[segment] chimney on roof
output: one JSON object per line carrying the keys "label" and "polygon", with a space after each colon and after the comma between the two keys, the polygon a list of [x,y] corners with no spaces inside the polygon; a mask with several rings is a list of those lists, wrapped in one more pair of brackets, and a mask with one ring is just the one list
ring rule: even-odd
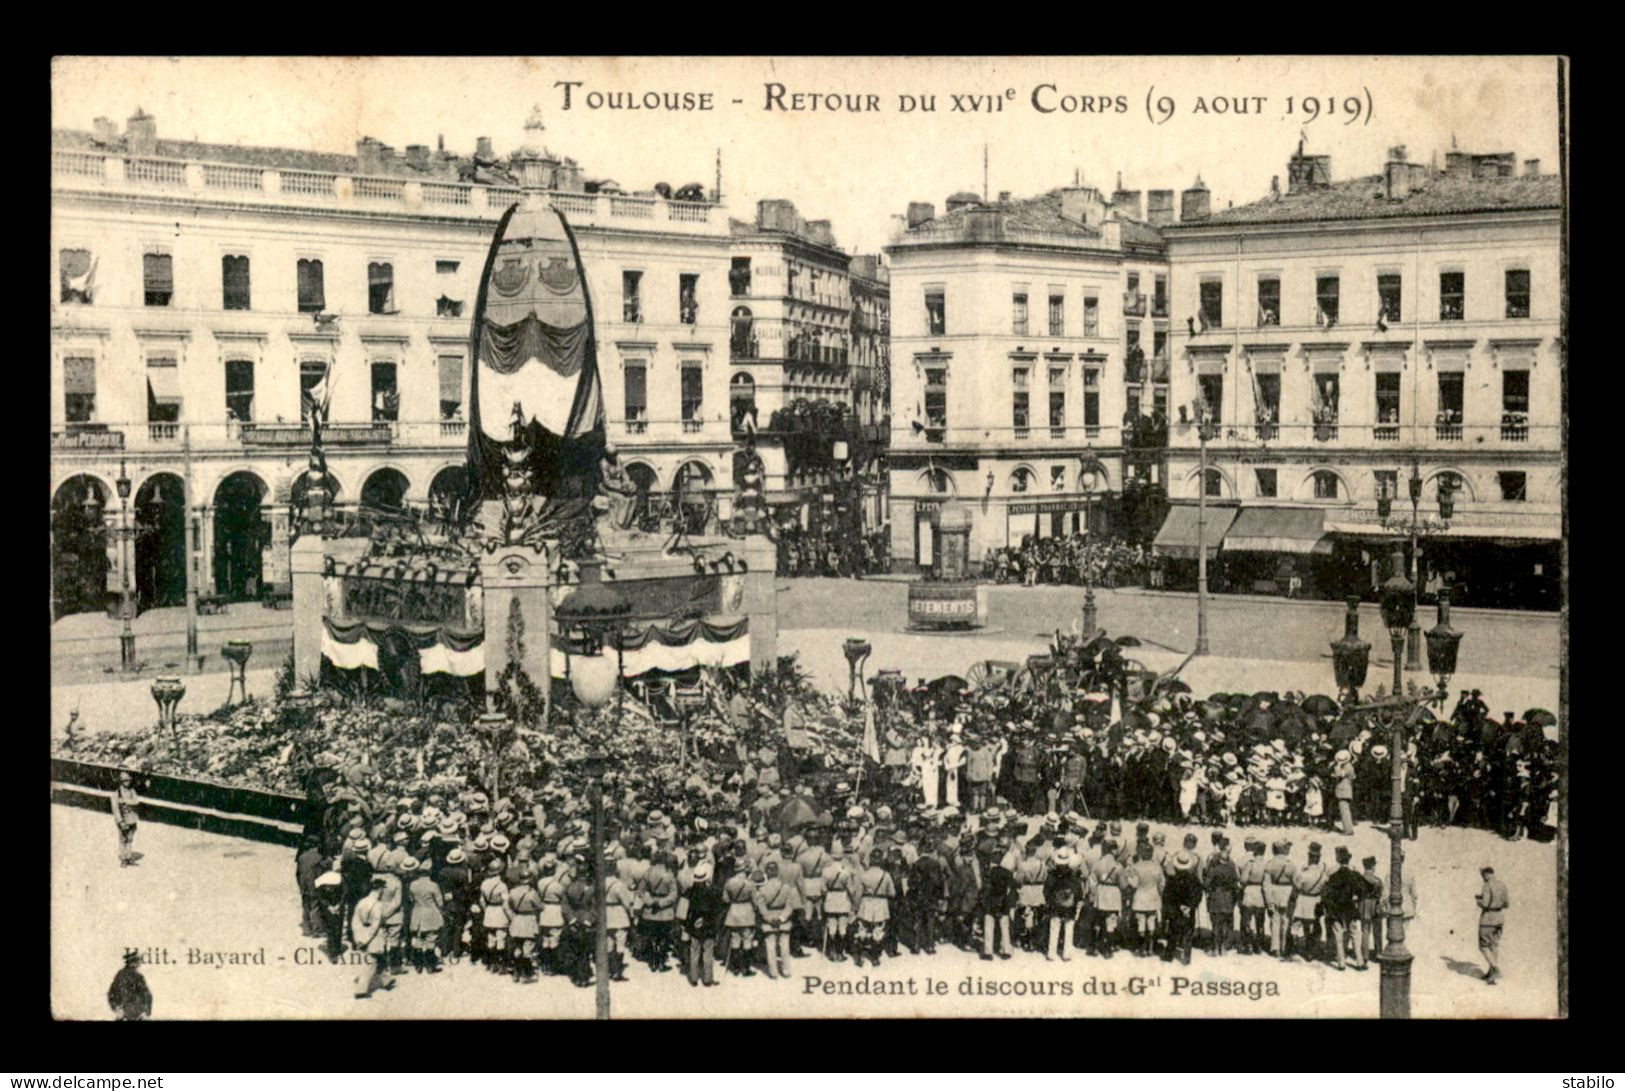
{"label": "chimney on roof", "polygon": [[126,131],[130,152],[141,155],[153,154],[156,147],[156,119],[138,107],[137,112],[128,118]]}
{"label": "chimney on roof", "polygon": [[494,156],[492,140],[489,136],[478,136],[476,140],[475,156],[480,159],[487,161],[493,160]]}
{"label": "chimney on roof", "polygon": [[1198,176],[1194,184],[1182,192],[1180,216],[1181,222],[1200,220],[1208,218],[1211,212],[1211,193]]}
{"label": "chimney on roof", "polygon": [[1280,195],[1279,176],[1272,176],[1270,192],[1271,199],[1279,199]]}
{"label": "chimney on roof", "polygon": [[934,219],[934,204],[927,202],[910,202],[907,207],[906,222],[910,230]]}
{"label": "chimney on roof", "polygon": [[1540,177],[1540,161],[1538,158],[1524,159],[1524,176],[1528,178]]}
{"label": "chimney on roof", "polygon": [[381,143],[369,136],[365,136],[357,141],[356,148],[357,169],[362,173],[378,173],[381,168]]}
{"label": "chimney on roof", "polygon": [[1105,200],[1099,190],[1091,186],[1067,187],[1061,191],[1061,216],[1069,221],[1093,228],[1100,227],[1104,219],[1106,208]]}
{"label": "chimney on roof", "polygon": [[1161,226],[1174,222],[1175,218],[1174,207],[1174,191],[1170,189],[1149,190],[1148,197],[1148,222],[1154,226]]}
{"label": "chimney on roof", "polygon": [[1012,191],[1000,191],[998,199],[998,203],[1002,206],[1010,203],[1012,195]]}
{"label": "chimney on roof", "polygon": [[806,221],[805,226],[807,237],[818,244],[834,249],[835,245],[831,221],[827,219]]}
{"label": "chimney on roof", "polygon": [[1300,148],[1289,160],[1288,179],[1288,195],[1294,194],[1313,188],[1323,188],[1330,185],[1330,155],[1304,155]]}
{"label": "chimney on roof", "polygon": [[1144,219],[1141,207],[1142,194],[1140,190],[1128,190],[1123,188],[1119,176],[1119,183],[1111,198],[1111,204],[1112,210],[1122,215],[1138,220]]}
{"label": "chimney on roof", "polygon": [[413,167],[420,170],[427,170],[429,165],[430,151],[427,145],[408,145],[405,151],[406,161]]}
{"label": "chimney on roof", "polygon": [[1514,177],[1516,173],[1516,157],[1514,152],[1503,152],[1478,155],[1474,155],[1472,175],[1475,180],[1491,180]]}
{"label": "chimney on roof", "polygon": [[762,230],[774,230],[789,233],[796,233],[799,219],[794,203],[786,199],[765,199],[758,201],[757,218],[757,227]]}
{"label": "chimney on roof", "polygon": [[98,143],[109,145],[116,143],[118,138],[118,131],[115,122],[105,117],[99,117],[94,120],[94,135]]}
{"label": "chimney on roof", "polygon": [[969,191],[960,191],[949,196],[945,202],[945,212],[950,214],[960,209],[974,207],[982,203],[980,198],[975,194]]}

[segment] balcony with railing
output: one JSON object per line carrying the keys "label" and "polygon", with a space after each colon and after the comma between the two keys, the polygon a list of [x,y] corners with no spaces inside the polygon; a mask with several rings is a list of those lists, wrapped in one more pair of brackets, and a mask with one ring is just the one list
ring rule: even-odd
{"label": "balcony with railing", "polygon": [[178,188],[183,188],[187,185],[185,163],[181,161],[138,158],[131,158],[125,162],[125,177],[129,182],[142,185]]}
{"label": "balcony with railing", "polygon": [[1435,439],[1442,442],[1460,442],[1463,438],[1463,426],[1459,413],[1451,412],[1440,413],[1435,422]]}
{"label": "balcony with railing", "polygon": [[165,445],[177,442],[180,438],[180,425],[175,422],[148,422],[147,427],[148,440],[155,444]]}
{"label": "balcony with railing", "polygon": [[1509,411],[1502,414],[1500,430],[1500,437],[1503,441],[1516,442],[1526,442],[1529,437],[1529,422],[1527,413]]}
{"label": "balcony with railing", "polygon": [[1155,318],[1167,318],[1169,313],[1169,306],[1167,296],[1153,296],[1151,303],[1151,316]]}
{"label": "balcony with railing", "polygon": [[205,188],[242,192],[259,192],[263,190],[263,173],[259,168],[210,164],[203,164],[202,171]]}
{"label": "balcony with railing", "polygon": [[1147,310],[1147,298],[1142,292],[1123,292],[1123,315],[1134,317],[1145,317]]}
{"label": "balcony with railing", "polygon": [[643,195],[533,190],[511,185],[484,185],[457,180],[449,175],[427,178],[349,174],[151,156],[111,155],[92,150],[61,148],[52,150],[53,185],[65,188],[119,188],[188,190],[227,199],[252,194],[256,201],[302,205],[323,202],[404,208],[491,219],[530,194],[537,194],[578,223],[618,221],[657,221],[661,230],[683,233],[713,233],[727,224],[715,214],[719,206],[708,201],[686,201]]}

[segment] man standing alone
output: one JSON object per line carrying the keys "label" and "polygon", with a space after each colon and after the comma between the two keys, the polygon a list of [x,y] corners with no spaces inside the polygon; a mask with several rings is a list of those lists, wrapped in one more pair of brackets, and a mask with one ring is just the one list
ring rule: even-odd
{"label": "man standing alone", "polygon": [[134,788],[131,773],[122,770],[119,775],[119,786],[113,798],[112,809],[119,835],[119,857],[121,867],[134,866],[138,860],[133,848],[133,842],[137,830],[139,798]]}
{"label": "man standing alone", "polygon": [[1485,983],[1493,986],[1501,975],[1499,953],[1505,911],[1509,906],[1509,897],[1507,888],[1503,882],[1496,878],[1493,867],[1486,866],[1480,869],[1484,886],[1475,898],[1481,911],[1479,923],[1479,947],[1488,965],[1484,978]]}

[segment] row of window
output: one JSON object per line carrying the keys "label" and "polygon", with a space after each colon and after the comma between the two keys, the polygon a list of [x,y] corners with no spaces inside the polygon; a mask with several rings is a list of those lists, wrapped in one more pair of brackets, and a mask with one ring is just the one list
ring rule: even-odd
{"label": "row of window", "polygon": [[[642,298],[642,271],[624,270],[622,274],[622,321],[629,323],[639,323],[645,320]],[[679,273],[678,314],[680,324],[693,325],[697,323],[698,307],[699,273]]]}
{"label": "row of window", "polygon": [[[95,299],[97,258],[90,250],[66,248],[59,253],[59,298],[62,303],[93,304]],[[146,307],[169,307],[175,295],[174,258],[169,253],[147,252],[142,258],[143,302]],[[246,255],[226,254],[221,259],[221,307],[227,311],[252,310],[251,259]],[[296,266],[297,311],[314,315],[327,309],[324,262],[319,259],[298,259]],[[367,269],[367,293],[369,314],[389,315],[398,314],[395,298],[395,274],[392,262],[369,262]],[[461,317],[463,310],[462,290],[457,280],[460,261],[439,258],[434,264],[441,288],[435,311],[438,317]]]}
{"label": "row of window", "polygon": [[[647,389],[648,361],[643,359],[627,359],[623,366],[625,421],[628,432],[634,434],[645,432],[649,419],[649,405]],[[703,365],[697,361],[682,361],[680,365],[679,404],[680,418],[686,430],[697,430],[702,420],[703,396]]]}
{"label": "row of window", "polygon": [[[1502,369],[1502,425],[1527,425],[1530,401],[1530,372],[1525,369]],[[1463,419],[1465,377],[1463,373],[1440,371],[1437,376],[1437,424],[1460,425]],[[1374,421],[1379,427],[1389,425],[1398,427],[1401,414],[1401,375],[1397,372],[1380,372],[1375,375]],[[1311,390],[1312,419],[1315,424],[1334,424],[1339,418],[1340,375],[1332,373],[1314,375]],[[1266,425],[1279,423],[1281,380],[1280,374],[1258,374],[1253,377],[1255,424]],[[1200,395],[1216,423],[1223,420],[1223,375],[1205,374],[1198,377]]]}
{"label": "row of window", "polygon": [[[147,357],[147,420],[151,423],[167,423],[180,421],[182,400],[177,357],[159,353]],[[65,420],[69,423],[88,423],[96,420],[96,361],[89,357],[68,357],[64,359]],[[255,361],[247,359],[226,359],[224,366],[224,409],[228,422],[253,422],[256,418]],[[399,420],[399,393],[396,362],[376,360],[370,364],[371,420],[383,422]],[[440,419],[461,420],[464,360],[456,354],[437,357]],[[300,364],[300,393],[301,419],[305,419],[330,371],[328,361],[308,359]]]}
{"label": "row of window", "polygon": [[[86,249],[63,249],[59,255],[59,298],[62,303],[92,304],[95,300],[97,257]],[[251,265],[249,256],[227,254],[221,258],[222,309],[230,311],[252,310]],[[154,252],[143,254],[143,296],[146,307],[170,307],[175,288],[173,255]],[[320,313],[327,308],[324,265],[321,259],[299,259],[296,268],[297,307],[300,313]],[[393,263],[380,261],[367,264],[367,293],[369,314],[397,315]],[[457,278],[460,261],[441,259],[434,263],[442,288],[436,303],[436,317],[462,317],[464,304]],[[622,314],[624,322],[643,322],[642,271],[625,270],[622,276]],[[679,275],[678,309],[680,323],[692,325],[697,322],[699,274],[685,273]]]}
{"label": "row of window", "polygon": [[[1315,276],[1315,325],[1328,328],[1338,325],[1343,315],[1341,304],[1341,277],[1335,273]],[[1402,275],[1398,273],[1381,273],[1376,276],[1377,325],[1402,322],[1404,316]],[[1463,321],[1466,313],[1466,277],[1463,271],[1441,271],[1439,275],[1439,321]],[[1503,289],[1504,315],[1510,319],[1530,317],[1531,282],[1529,269],[1516,268],[1505,270]],[[1260,275],[1257,280],[1257,305],[1256,326],[1261,327],[1282,325],[1281,281],[1278,275]],[[1198,321],[1203,329],[1223,328],[1223,279],[1212,277],[1200,280]]]}
{"label": "row of window", "polygon": [[[1523,471],[1498,471],[1497,477],[1501,499],[1507,502],[1522,502],[1527,500],[1527,474]],[[1311,479],[1314,498],[1318,500],[1345,500],[1340,475],[1328,470],[1312,472]],[[1278,470],[1274,468],[1254,468],[1254,496],[1261,498],[1276,498],[1278,494]],[[1375,497],[1398,500],[1398,470],[1377,470],[1373,472]],[[1206,473],[1204,489],[1208,497],[1223,497],[1225,480],[1219,470],[1209,468]],[[1466,494],[1458,474],[1447,472],[1439,475],[1441,485],[1450,488],[1458,497]]]}

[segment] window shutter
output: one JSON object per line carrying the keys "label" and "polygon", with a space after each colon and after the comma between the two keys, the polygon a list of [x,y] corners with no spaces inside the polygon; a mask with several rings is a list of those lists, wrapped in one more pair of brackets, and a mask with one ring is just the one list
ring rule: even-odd
{"label": "window shutter", "polygon": [[457,356],[440,356],[439,361],[440,401],[460,404],[462,399],[462,358]]}
{"label": "window shutter", "polygon": [[144,287],[147,292],[173,292],[172,256],[167,254],[144,254],[143,259]]}
{"label": "window shutter", "polygon": [[95,361],[91,358],[65,358],[64,363],[64,392],[68,394],[91,395],[95,394]]}

